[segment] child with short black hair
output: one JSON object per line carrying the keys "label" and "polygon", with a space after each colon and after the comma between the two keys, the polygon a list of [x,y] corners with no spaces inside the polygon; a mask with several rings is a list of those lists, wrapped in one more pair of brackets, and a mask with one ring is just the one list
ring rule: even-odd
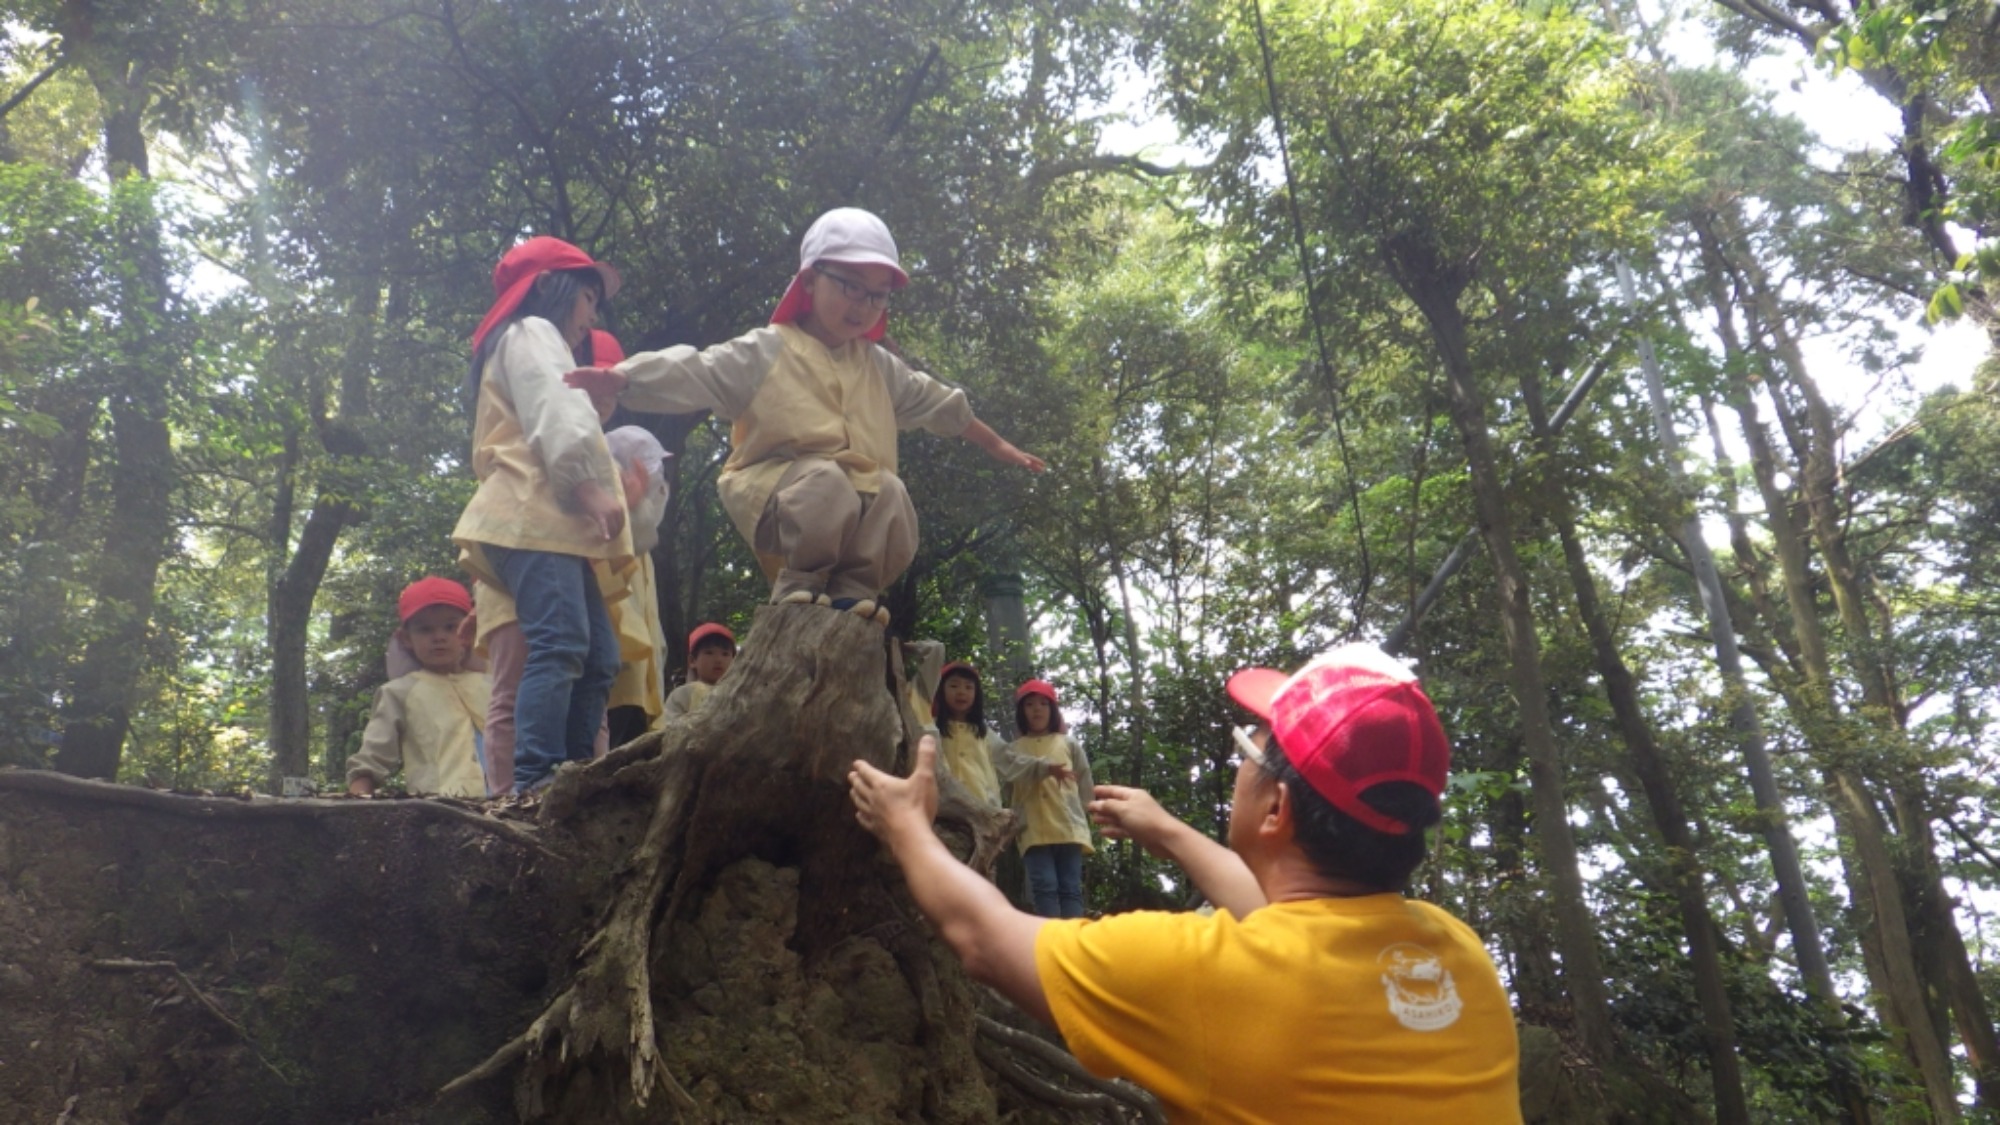
{"label": "child with short black hair", "polygon": [[464,586],[445,578],[428,577],[408,585],[399,597],[397,640],[420,666],[378,688],[360,749],[348,761],[348,792],[367,797],[399,771],[410,793],[475,798],[486,796],[481,757],[487,687],[485,675],[464,669],[466,650],[458,628],[473,606]]}
{"label": "child with short black hair", "polygon": [[1092,851],[1090,822],[1080,795],[1093,792],[1094,784],[1084,749],[1067,734],[1054,687],[1044,680],[1029,680],[1016,691],[1016,723],[1021,735],[1006,748],[1008,753],[1027,760],[1012,785],[1011,807],[1021,814],[1025,827],[1019,839],[1035,912],[1045,917],[1074,918],[1083,916],[1082,857]]}
{"label": "child with short black hair", "polygon": [[665,717],[667,722],[683,718],[697,710],[706,702],[712,688],[727,672],[733,662],[737,649],[733,633],[721,623],[705,622],[695,628],[688,637],[688,680],[667,697]]}

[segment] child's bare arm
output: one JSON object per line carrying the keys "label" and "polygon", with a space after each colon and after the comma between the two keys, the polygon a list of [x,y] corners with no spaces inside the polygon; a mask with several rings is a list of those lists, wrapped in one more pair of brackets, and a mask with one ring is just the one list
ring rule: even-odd
{"label": "child's bare arm", "polygon": [[978,446],[996,461],[1039,473],[1046,469],[1046,463],[1040,458],[1019,449],[1003,438],[983,422],[975,418],[961,435],[968,441]]}

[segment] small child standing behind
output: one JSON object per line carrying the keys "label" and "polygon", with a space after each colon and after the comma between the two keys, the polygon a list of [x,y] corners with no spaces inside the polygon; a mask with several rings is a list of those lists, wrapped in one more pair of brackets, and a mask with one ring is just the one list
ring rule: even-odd
{"label": "small child standing behind", "polygon": [[[612,602],[609,609],[620,640],[622,662],[607,699],[607,724],[610,746],[621,746],[664,723],[664,633],[660,618],[655,565],[652,556],[670,492],[663,468],[669,456],[652,433],[640,426],[624,426],[607,432],[606,439],[620,474],[630,515],[628,523],[637,565],[625,581],[627,596]],[[599,342],[594,349],[599,357],[617,346],[608,333],[592,333]]]}
{"label": "small child standing behind", "polygon": [[689,679],[667,697],[664,718],[669,722],[683,718],[697,710],[706,702],[712,688],[727,672],[733,662],[737,649],[733,634],[726,626],[713,622],[706,622],[693,629],[688,638]]}
{"label": "small child standing behind", "polygon": [[1067,735],[1053,686],[1039,679],[1026,682],[1016,692],[1016,724],[1022,735],[1006,749],[1021,758],[1021,775],[1012,781],[1012,807],[1021,814],[1026,827],[1019,839],[1035,912],[1045,917],[1074,918],[1084,915],[1082,892],[1082,856],[1092,851],[1090,825],[1080,793],[1091,793],[1094,786],[1087,757],[1081,747]]}
{"label": "small child standing behind", "polygon": [[471,599],[462,585],[448,579],[429,576],[406,587],[399,598],[397,640],[414,656],[420,667],[380,687],[359,751],[348,760],[349,793],[368,797],[387,779],[400,771],[411,793],[473,798],[486,796],[480,755],[488,686],[484,674],[464,671],[465,646],[458,635],[460,624],[472,609]]}
{"label": "small child standing behind", "polygon": [[[983,684],[976,669],[962,662],[953,662],[943,667],[930,707],[939,736],[940,765],[986,804],[998,809],[1002,800],[1000,763],[1013,757],[998,733],[988,728],[984,714]],[[1010,780],[1028,771],[1017,768],[1005,770]]]}
{"label": "small child standing behind", "polygon": [[909,284],[894,242],[882,221],[870,212],[842,207],[819,217],[803,236],[800,268],[766,327],[703,351],[683,346],[632,356],[618,366],[571,371],[568,382],[589,391],[601,414],[608,415],[621,395],[630,408],[663,414],[710,410],[733,423],[731,453],[717,481],[723,505],[773,583],[771,601],[825,603],[888,623],[875,596],[902,574],[916,554],[916,514],[898,473],[898,429],[923,428],[943,436],[963,436],[1003,463],[1041,471],[1043,461],[1016,448],[975,417],[963,393],[909,367],[881,344],[891,294]]}
{"label": "small child standing behind", "polygon": [[537,236],[509,250],[494,271],[496,299],[474,335],[469,384],[477,391],[472,465],[480,483],[453,532],[467,570],[513,597],[526,650],[515,707],[514,790],[523,793],[544,784],[565,760],[589,760],[620,659],[618,640],[591,564],[601,560],[620,578],[633,567],[633,551],[619,477],[591,403],[562,382],[595,324],[599,305],[618,289],[619,275],[562,240]]}

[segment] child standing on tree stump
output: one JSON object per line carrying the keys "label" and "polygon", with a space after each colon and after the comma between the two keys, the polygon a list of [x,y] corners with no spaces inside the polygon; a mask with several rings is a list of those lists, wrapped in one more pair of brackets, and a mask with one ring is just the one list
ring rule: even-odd
{"label": "child standing on tree stump", "polygon": [[917,547],[916,515],[897,472],[897,430],[921,427],[944,436],[963,436],[1003,463],[1041,471],[1043,461],[1016,448],[974,417],[963,393],[911,368],[881,344],[891,294],[909,283],[886,225],[870,212],[844,207],[822,215],[805,233],[798,271],[766,327],[703,351],[683,346],[633,356],[614,367],[572,371],[569,383],[588,390],[603,415],[621,399],[632,409],[666,414],[710,410],[733,422],[732,451],[718,482],[724,506],[773,582],[772,602],[818,602],[888,622],[875,597],[908,567]]}
{"label": "child standing on tree stump", "polygon": [[429,577],[408,585],[399,597],[397,640],[415,659],[420,667],[390,681],[378,690],[360,750],[348,760],[349,793],[368,797],[388,778],[400,772],[410,793],[476,798],[486,796],[480,755],[488,688],[485,675],[463,669],[466,650],[458,628],[473,606],[464,586],[445,578]]}
{"label": "child standing on tree stump", "polygon": [[1016,723],[1021,736],[1006,749],[1023,760],[1019,776],[1013,780],[1011,806],[1022,816],[1025,827],[1019,839],[1035,913],[1051,918],[1076,918],[1084,915],[1081,880],[1083,855],[1092,852],[1090,823],[1080,795],[1094,791],[1089,762],[1081,746],[1067,735],[1053,686],[1039,679],[1024,683],[1016,692]]}
{"label": "child standing on tree stump", "polygon": [[588,760],[603,722],[606,698],[620,665],[618,640],[591,562],[603,562],[619,578],[631,570],[634,556],[620,480],[589,399],[565,386],[563,379],[596,322],[598,306],[619,288],[618,274],[562,240],[539,236],[510,249],[493,272],[496,300],[474,335],[469,385],[476,391],[473,468],[481,484],[452,532],[466,570],[513,597],[526,650],[515,707],[514,790],[522,793],[541,786],[565,760]]}

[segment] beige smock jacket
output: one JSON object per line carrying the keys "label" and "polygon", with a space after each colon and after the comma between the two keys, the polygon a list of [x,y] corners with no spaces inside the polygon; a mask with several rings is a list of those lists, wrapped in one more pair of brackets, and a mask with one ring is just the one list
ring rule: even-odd
{"label": "beige smock jacket", "polygon": [[942,729],[939,756],[944,769],[984,802],[996,808],[1002,804],[1001,784],[996,762],[1005,761],[1010,751],[998,734],[990,731],[982,738],[970,723],[948,721],[937,724]]}
{"label": "beige smock jacket", "polygon": [[[1022,815],[1025,827],[1017,843],[1023,851],[1030,847],[1054,844],[1081,844],[1086,854],[1093,852],[1090,827],[1080,794],[1091,793],[1094,785],[1087,756],[1079,744],[1063,733],[1023,736],[1007,746],[1007,754],[995,762],[996,768],[1012,787],[1010,806]],[[1049,773],[1049,765],[1067,764],[1077,775],[1071,780],[1058,780]]]}
{"label": "beige smock jacket", "polygon": [[656,728],[662,719],[665,704],[663,663],[666,639],[659,614],[654,563],[650,555],[640,555],[627,583],[629,595],[610,602],[608,608],[619,637],[621,667],[609,694],[607,707],[641,706],[650,720],[649,728]]}
{"label": "beige smock jacket", "polygon": [[622,488],[594,410],[585,392],[565,386],[561,377],[576,365],[554,324],[537,317],[526,317],[508,326],[484,368],[475,418],[472,467],[481,484],[452,533],[462,550],[461,563],[472,574],[505,590],[479,548],[482,544],[579,556],[607,561],[615,575],[628,571],[634,553],[628,527],[610,541],[601,541],[591,520],[573,510],[573,490],[584,480],[594,480],[614,498]]}
{"label": "beige smock jacket", "polygon": [[390,681],[377,691],[374,708],[358,752],[348,759],[348,781],[367,775],[378,785],[400,770],[409,792],[471,798],[486,797],[486,785],[478,750],[488,702],[488,682],[484,673],[461,672],[448,675],[419,670]]}
{"label": "beige smock jacket", "polygon": [[[974,419],[964,393],[914,369],[877,344],[860,339],[833,350],[793,325],[770,325],[705,350],[682,346],[632,355],[615,368],[629,380],[622,401],[635,411],[685,413],[706,409],[733,423],[731,453],[717,482],[723,504],[740,533],[752,544],[773,490],[795,458],[821,456],[840,464],[857,493],[879,492],[879,474],[897,472],[897,431],[919,427],[947,437],[961,435]],[[769,574],[775,575],[782,560],[759,557]]]}
{"label": "beige smock jacket", "polygon": [[692,680],[677,687],[667,698],[665,706],[665,721],[671,721],[685,717],[702,708],[714,687],[697,680]]}

